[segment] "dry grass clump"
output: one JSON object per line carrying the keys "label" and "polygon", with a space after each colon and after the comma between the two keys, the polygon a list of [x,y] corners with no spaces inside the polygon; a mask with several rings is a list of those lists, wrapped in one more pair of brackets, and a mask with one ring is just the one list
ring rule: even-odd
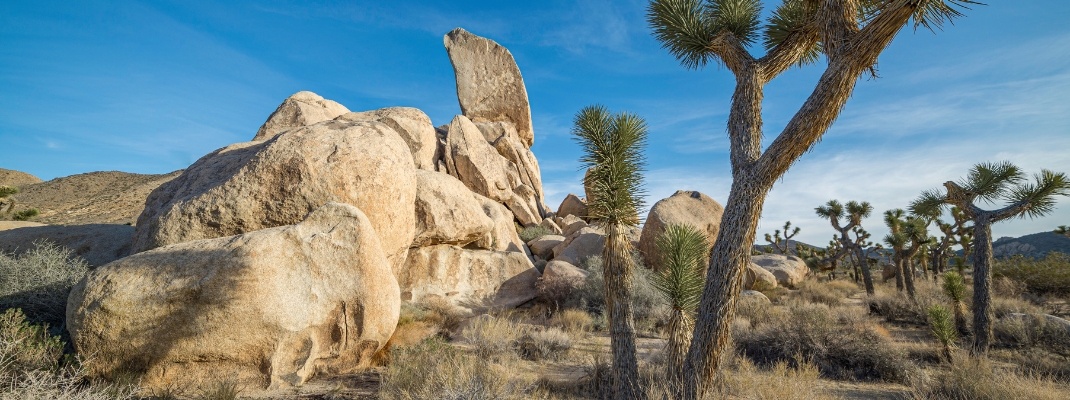
{"label": "dry grass clump", "polygon": [[474,353],[481,358],[491,360],[505,360],[515,354],[514,349],[517,345],[519,338],[527,331],[516,323],[506,318],[497,318],[487,315],[483,315],[473,319],[461,332],[460,337],[465,344],[471,347]]}
{"label": "dry grass clump", "polygon": [[530,227],[524,228],[518,232],[519,238],[525,243],[529,242],[541,236],[554,234],[554,232],[547,228],[540,226],[532,226]]}
{"label": "dry grass clump", "polygon": [[991,305],[994,314],[997,319],[1001,319],[1008,315],[1016,313],[1027,314],[1038,314],[1042,313],[1042,309],[1032,303],[1019,298],[993,297]]}
{"label": "dry grass clump", "polygon": [[992,366],[987,361],[965,357],[956,357],[957,361],[947,369],[938,372],[928,379],[917,381],[913,388],[913,396],[918,399],[972,400],[1035,399],[1066,399],[1068,394],[1067,388],[1049,380],[1033,375],[1019,373],[1013,370],[994,371]]}
{"label": "dry grass clump", "polygon": [[997,277],[1005,277],[1024,284],[1029,291],[1038,295],[1045,295],[1050,294],[1063,295],[1070,294],[1070,255],[1056,252],[1051,252],[1043,259],[1035,259],[1017,255],[1004,259],[997,260],[993,265],[993,274]]}
{"label": "dry grass clump", "polygon": [[883,329],[873,322],[860,310],[841,308],[832,309],[822,304],[796,303],[788,306],[784,312],[751,328],[737,326],[734,333],[738,351],[760,365],[773,366],[783,361],[798,365],[800,361],[812,361],[825,376],[836,379],[849,379],[897,382],[908,382],[916,375],[917,367],[909,361],[905,352],[895,346]]}
{"label": "dry grass clump", "polygon": [[58,337],[49,335],[46,326],[30,324],[20,310],[10,309],[0,315],[0,399],[36,399],[89,400],[122,399],[130,398],[139,389],[135,386],[123,385],[90,385],[86,378],[85,370],[77,360],[63,356],[63,344]]}
{"label": "dry grass clump", "polygon": [[585,311],[574,309],[565,309],[553,314],[548,323],[550,326],[558,328],[570,334],[582,336],[591,331],[594,323],[593,318]]}
{"label": "dry grass clump", "polygon": [[[871,313],[882,316],[888,321],[909,323],[921,326],[927,325],[928,318],[927,309],[933,305],[946,303],[947,299],[943,292],[941,287],[932,282],[919,280],[916,283],[916,297],[913,301],[903,292],[888,290],[878,290],[874,296],[869,296],[864,300]],[[966,296],[970,297],[970,290]]]}
{"label": "dry grass clump", "polygon": [[569,335],[560,329],[556,328],[549,328],[531,331],[518,338],[516,344],[517,350],[522,358],[533,361],[552,360],[559,360],[565,357],[572,347],[572,340]]}
{"label": "dry grass clump", "polygon": [[412,324],[420,324],[433,327],[440,333],[448,336],[459,327],[460,323],[471,314],[466,311],[457,307],[442,299],[433,298],[411,304],[407,302],[402,304],[398,324],[399,328]]}
{"label": "dry grass clump", "polygon": [[22,309],[30,323],[46,323],[53,327],[60,328],[64,324],[67,298],[72,287],[85,275],[89,268],[86,262],[73,254],[72,250],[47,242],[42,241],[34,243],[34,248],[16,257],[0,253],[0,311],[12,308]]}
{"label": "dry grass clump", "polygon": [[831,307],[839,306],[843,304],[843,300],[860,291],[860,287],[852,281],[846,280],[819,281],[815,280],[806,280],[799,284],[797,290],[791,291],[778,300],[778,302],[799,300],[810,303],[825,304]]}
{"label": "dry grass clump", "polygon": [[1015,349],[1039,349],[1065,357],[1070,358],[1070,327],[1056,322],[1053,317],[1037,314],[1017,314],[1007,316],[997,321],[993,327],[993,331],[997,346]]}
{"label": "dry grass clump", "polygon": [[523,374],[516,374],[510,363],[494,362],[476,355],[467,354],[438,338],[431,338],[417,345],[394,350],[391,355],[391,366],[383,372],[379,398],[390,400],[445,399],[527,399],[529,394],[535,387],[535,379]]}

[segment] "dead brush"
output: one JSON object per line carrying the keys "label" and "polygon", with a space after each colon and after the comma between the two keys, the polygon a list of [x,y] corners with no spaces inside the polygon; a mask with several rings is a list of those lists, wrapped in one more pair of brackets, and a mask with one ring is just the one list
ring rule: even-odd
{"label": "dead brush", "polygon": [[576,309],[565,309],[553,314],[548,322],[550,326],[558,328],[572,335],[580,337],[586,336],[593,328],[594,321],[590,314],[584,311]]}
{"label": "dead brush", "polygon": [[564,358],[572,347],[572,339],[568,334],[557,328],[547,328],[528,332],[516,340],[516,349],[520,356],[531,361],[540,361],[547,360],[556,361]]}
{"label": "dead brush", "polygon": [[975,400],[1032,399],[1038,400],[1054,399],[1065,399],[1067,395],[1066,389],[1057,383],[1039,376],[1019,373],[1013,370],[995,370],[988,360],[969,357],[960,357],[946,369],[938,371],[928,379],[915,381],[911,392],[915,399],[968,399]]}

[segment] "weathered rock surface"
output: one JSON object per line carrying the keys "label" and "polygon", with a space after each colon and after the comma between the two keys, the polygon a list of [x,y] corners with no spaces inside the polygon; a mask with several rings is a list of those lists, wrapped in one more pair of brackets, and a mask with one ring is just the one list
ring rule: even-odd
{"label": "weathered rock surface", "polygon": [[[74,254],[84,259],[92,266],[100,266],[126,256],[129,252],[134,227],[126,225],[102,224],[74,225],[26,226],[33,223],[17,222],[20,226],[5,230],[0,226],[0,253],[19,254],[34,248],[34,242],[45,241],[71,249]],[[0,222],[0,224],[14,224],[10,221]]]}
{"label": "weathered rock surface", "polygon": [[444,44],[454,69],[457,87],[457,94],[462,112],[467,117],[478,122],[508,121],[514,125],[523,143],[530,148],[534,139],[529,102],[524,83],[519,69],[512,55],[506,48],[491,40],[470,33],[458,27],[444,36]]}
{"label": "weathered rock surface", "polygon": [[512,252],[519,252],[530,256],[530,252],[520,238],[516,230],[513,215],[505,206],[488,198],[475,194],[474,196],[478,199],[485,214],[491,218],[494,222],[494,227],[488,234],[475,243],[476,247],[484,249]]}
{"label": "weathered rock surface", "polygon": [[573,287],[578,287],[583,285],[589,273],[589,272],[579,268],[567,262],[556,260],[552,260],[544,267],[543,274],[543,280],[550,280],[559,279],[567,281],[571,283]]}
{"label": "weathered rock surface", "polygon": [[752,262],[750,262],[745,272],[743,287],[746,290],[767,290],[775,288],[778,285],[776,277],[774,274]]}
{"label": "weathered rock surface", "polygon": [[743,290],[740,295],[740,301],[755,301],[767,303],[771,303],[771,300],[764,294],[758,291],[754,290]]}
{"label": "weathered rock surface", "polygon": [[554,257],[553,248],[560,244],[566,239],[564,236],[556,235],[544,235],[532,240],[527,243],[533,255],[537,256],[544,260],[549,260]]}
{"label": "weathered rock surface", "polygon": [[438,150],[438,141],[435,129],[429,117],[419,109],[407,107],[391,107],[377,110],[361,112],[353,112],[341,115],[335,119],[349,121],[376,121],[381,122],[395,130],[405,142],[411,152],[416,168],[435,172],[436,161],[442,157]]}
{"label": "weathered rock surface", "polygon": [[370,220],[356,207],[331,202],[313,212],[300,224],[267,229],[236,236],[180,243],[133,255],[90,272],[72,291],[68,301],[67,321],[73,344],[80,354],[92,354],[94,372],[107,375],[135,368],[144,368],[142,385],[152,389],[166,386],[172,382],[191,384],[227,378],[245,386],[285,387],[305,383],[315,372],[346,373],[365,367],[373,354],[387,343],[398,322],[400,302],[399,289]]}
{"label": "weathered rock surface", "polygon": [[554,260],[567,262],[574,265],[579,265],[581,261],[589,257],[601,254],[605,244],[605,238],[603,232],[595,228],[588,227],[580,230],[572,234],[563,242],[554,248]]}
{"label": "weathered rock surface", "polygon": [[31,174],[25,172],[0,168],[0,186],[4,186],[21,187],[42,182],[41,179]]}
{"label": "weathered rock surface", "polygon": [[[521,142],[517,137],[514,130],[509,132],[492,143],[497,152],[512,163],[512,166],[519,177],[521,182],[534,190],[534,197],[540,211],[544,208],[544,195],[539,164],[534,154],[525,146]],[[546,214],[543,212],[537,212],[541,215]]]}
{"label": "weathered rock surface", "polygon": [[397,273],[403,300],[415,302],[432,298],[440,298],[461,306],[473,306],[488,303],[501,307],[512,307],[523,303],[535,297],[534,283],[540,275],[529,258],[524,253],[466,249],[450,245],[438,245],[411,249],[404,267]]}
{"label": "weathered rock surface", "polygon": [[291,129],[312,125],[324,121],[331,120],[350,111],[340,104],[322,97],[312,92],[306,91],[301,91],[290,96],[271,114],[267,120],[259,129],[252,141],[260,141],[267,140],[281,133]]}
{"label": "weathered rock surface", "polygon": [[581,229],[585,228],[589,226],[586,222],[579,217],[574,215],[568,215],[561,219],[560,225],[563,231],[563,235],[567,237],[572,235],[575,232]]}
{"label": "weathered rock surface", "polygon": [[416,225],[414,205],[416,194],[415,170],[408,148],[395,131],[382,123],[367,121],[356,122],[328,121],[281,134],[268,141],[238,143],[218,150],[198,160],[180,176],[153,191],[138,221],[132,251],[138,252],[166,245],[201,239],[229,236],[299,222],[310,212],[329,202],[338,202],[357,206],[367,215],[379,236],[383,249],[394,263],[400,263],[414,238]]}
{"label": "weathered rock surface", "polygon": [[0,221],[0,231],[20,228],[31,227],[46,226],[46,224],[36,222],[26,221]]}
{"label": "weathered rock surface", "polygon": [[898,270],[894,264],[889,264],[883,264],[882,271],[882,282],[886,282],[891,279],[895,278],[898,274]]}
{"label": "weathered rock surface", "polygon": [[539,224],[542,220],[533,188],[521,182],[515,165],[501,155],[487,142],[477,127],[466,117],[459,115],[450,124],[446,140],[445,163],[448,172],[459,179],[470,189],[479,194],[505,204],[521,224],[526,226]]}
{"label": "weathered rock surface", "polygon": [[443,173],[421,170],[415,172],[416,184],[416,198],[415,202],[416,224],[416,235],[411,247],[421,247],[440,244],[451,244],[461,246],[480,240],[491,233],[496,224],[482,207],[482,201],[461,182],[452,176]]}
{"label": "weathered rock surface", "polygon": [[550,218],[546,218],[538,225],[554,233],[555,234],[559,235],[563,234],[563,230]]}
{"label": "weathered rock surface", "polygon": [[683,224],[690,225],[706,235],[712,248],[718,234],[722,215],[724,209],[718,202],[706,195],[696,191],[684,191],[680,190],[669,197],[659,201],[651,208],[645,221],[639,241],[639,249],[643,256],[644,264],[649,268],[655,268],[659,257],[656,246],[656,238],[671,224]]}
{"label": "weathered rock surface", "polygon": [[588,215],[586,202],[575,195],[570,193],[560,204],[556,215],[563,218],[567,217],[569,215],[573,215],[584,219]]}
{"label": "weathered rock surface", "polygon": [[810,274],[810,270],[802,259],[795,256],[788,256],[776,254],[764,254],[751,257],[751,261],[774,275],[778,284],[785,287],[793,288],[800,283]]}

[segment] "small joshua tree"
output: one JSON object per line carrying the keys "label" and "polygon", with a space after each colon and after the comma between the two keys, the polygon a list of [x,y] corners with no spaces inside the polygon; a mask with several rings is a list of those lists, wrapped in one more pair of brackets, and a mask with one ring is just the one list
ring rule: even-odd
{"label": "small joshua tree", "polygon": [[639,224],[638,212],[643,207],[642,192],[642,169],[645,163],[642,151],[647,137],[646,123],[642,118],[630,113],[611,114],[604,106],[591,106],[583,109],[576,116],[572,133],[586,154],[579,160],[588,171],[584,185],[591,188],[592,198],[588,200],[588,214],[593,222],[603,227],[606,233],[605,244],[602,252],[606,309],[610,329],[611,347],[613,355],[612,370],[613,398],[632,399],[638,397],[638,367],[636,357],[635,336],[630,305],[631,268],[635,263],[632,256],[632,246],[625,232]]}
{"label": "small joshua tree", "polygon": [[784,226],[783,236],[781,236],[781,231],[776,229],[773,235],[765,234],[765,240],[773,246],[782,254],[791,255],[789,243],[791,238],[795,237],[800,232],[800,228],[795,227],[792,231],[791,222],[787,221]]}
{"label": "small joshua tree", "polygon": [[[861,221],[872,213],[873,207],[867,202],[848,201],[845,206],[836,200],[831,200],[824,205],[815,208],[815,214],[829,220],[832,226],[839,234],[838,238],[843,248],[853,253],[857,260],[856,264],[861,264],[863,279],[867,294],[874,295],[874,287],[866,256],[863,252],[863,246],[869,236],[861,227]],[[849,236],[852,232],[856,233],[854,240]],[[840,221],[846,216],[846,225]]]}
{"label": "small joshua tree", "polygon": [[[974,293],[973,298],[974,340],[971,353],[977,355],[986,355],[992,338],[992,316],[990,287],[992,276],[991,266],[993,261],[991,231],[991,224],[1012,218],[1023,217],[1035,218],[1049,214],[1054,210],[1057,196],[1070,196],[1070,182],[1065,174],[1045,170],[1033,176],[1032,182],[1027,181],[1023,172],[1016,166],[1008,162],[976,164],[970,171],[965,179],[958,182],[949,181],[944,184],[945,191],[930,190],[923,193],[910,207],[918,213],[929,215],[936,213],[933,209],[946,207],[950,205],[958,206],[973,223],[973,272]],[[975,203],[979,200],[991,204],[1003,202],[1005,206],[992,210],[983,209]]]}
{"label": "small joshua tree", "polygon": [[952,348],[957,337],[957,332],[951,321],[951,312],[945,307],[935,303],[926,310],[929,318],[929,323],[933,336],[942,344],[944,357],[949,363],[953,363],[953,357]]}
{"label": "small joshua tree", "polygon": [[966,316],[964,301],[966,293],[966,285],[963,276],[957,272],[953,271],[948,271],[943,276],[943,289],[946,296],[951,300],[954,317],[955,326],[960,335],[964,336],[969,334]]}
{"label": "small joshua tree", "polygon": [[694,321],[694,315],[704,284],[704,271],[710,248],[707,237],[697,229],[689,225],[674,225],[670,226],[656,238],[656,244],[660,258],[657,272],[652,275],[652,284],[665,298],[671,308],[668,326],[669,337],[666,345],[667,367],[667,377],[671,388],[682,383],[682,368],[691,339]]}

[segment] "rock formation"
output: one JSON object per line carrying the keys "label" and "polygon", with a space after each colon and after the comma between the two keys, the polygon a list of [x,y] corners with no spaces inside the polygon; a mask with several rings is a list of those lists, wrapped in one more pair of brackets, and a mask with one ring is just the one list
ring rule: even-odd
{"label": "rock formation", "polygon": [[325,99],[317,94],[307,91],[301,91],[290,96],[274,111],[260,128],[252,141],[258,141],[267,140],[281,133],[291,129],[298,128],[333,119],[349,112],[347,108],[333,101]]}
{"label": "rock formation", "polygon": [[670,224],[683,224],[690,225],[706,235],[712,248],[719,231],[719,227],[724,209],[720,204],[708,196],[696,191],[687,191],[679,190],[669,197],[659,201],[650,209],[641,233],[639,244],[639,249],[643,256],[644,264],[649,268],[655,268],[659,257],[656,246],[656,239]]}
{"label": "rock formation", "polygon": [[436,161],[442,158],[438,150],[438,141],[435,129],[429,117],[419,109],[407,107],[391,107],[378,110],[343,114],[335,119],[349,121],[360,121],[365,120],[381,122],[394,129],[406,143],[411,152],[416,168],[435,172]]}
{"label": "rock formation", "polygon": [[764,254],[751,257],[751,261],[774,275],[778,284],[789,288],[793,288],[800,283],[810,274],[810,270],[802,259],[794,256],[788,256],[776,254]]}
{"label": "rock formation", "polygon": [[403,300],[420,301],[432,298],[443,298],[454,304],[471,306],[489,304],[501,307],[514,307],[535,297],[534,282],[540,275],[528,257],[522,253],[466,249],[450,245],[439,245],[411,249],[406,264],[398,277]]}
{"label": "rock formation", "polygon": [[236,236],[186,242],[136,254],[94,270],[74,287],[68,301],[67,324],[74,345],[80,354],[92,355],[94,372],[109,376],[133,369],[143,372],[143,386],[160,388],[173,381],[210,381],[226,375],[244,385],[286,387],[302,384],[316,372],[349,372],[366,366],[372,355],[386,344],[397,324],[400,304],[399,289],[369,217],[352,205],[327,203],[296,225],[271,228]]}
{"label": "rock formation", "polygon": [[560,204],[556,215],[563,218],[570,215],[573,215],[580,218],[586,218],[588,213],[587,210],[587,205],[585,201],[574,194],[570,193]]}
{"label": "rock formation", "polygon": [[458,99],[463,115],[477,122],[485,122],[508,121],[515,126],[521,140],[528,148],[532,145],[534,138],[527,92],[519,69],[511,53],[494,41],[474,35],[458,27],[444,36],[444,43],[455,72]]}

